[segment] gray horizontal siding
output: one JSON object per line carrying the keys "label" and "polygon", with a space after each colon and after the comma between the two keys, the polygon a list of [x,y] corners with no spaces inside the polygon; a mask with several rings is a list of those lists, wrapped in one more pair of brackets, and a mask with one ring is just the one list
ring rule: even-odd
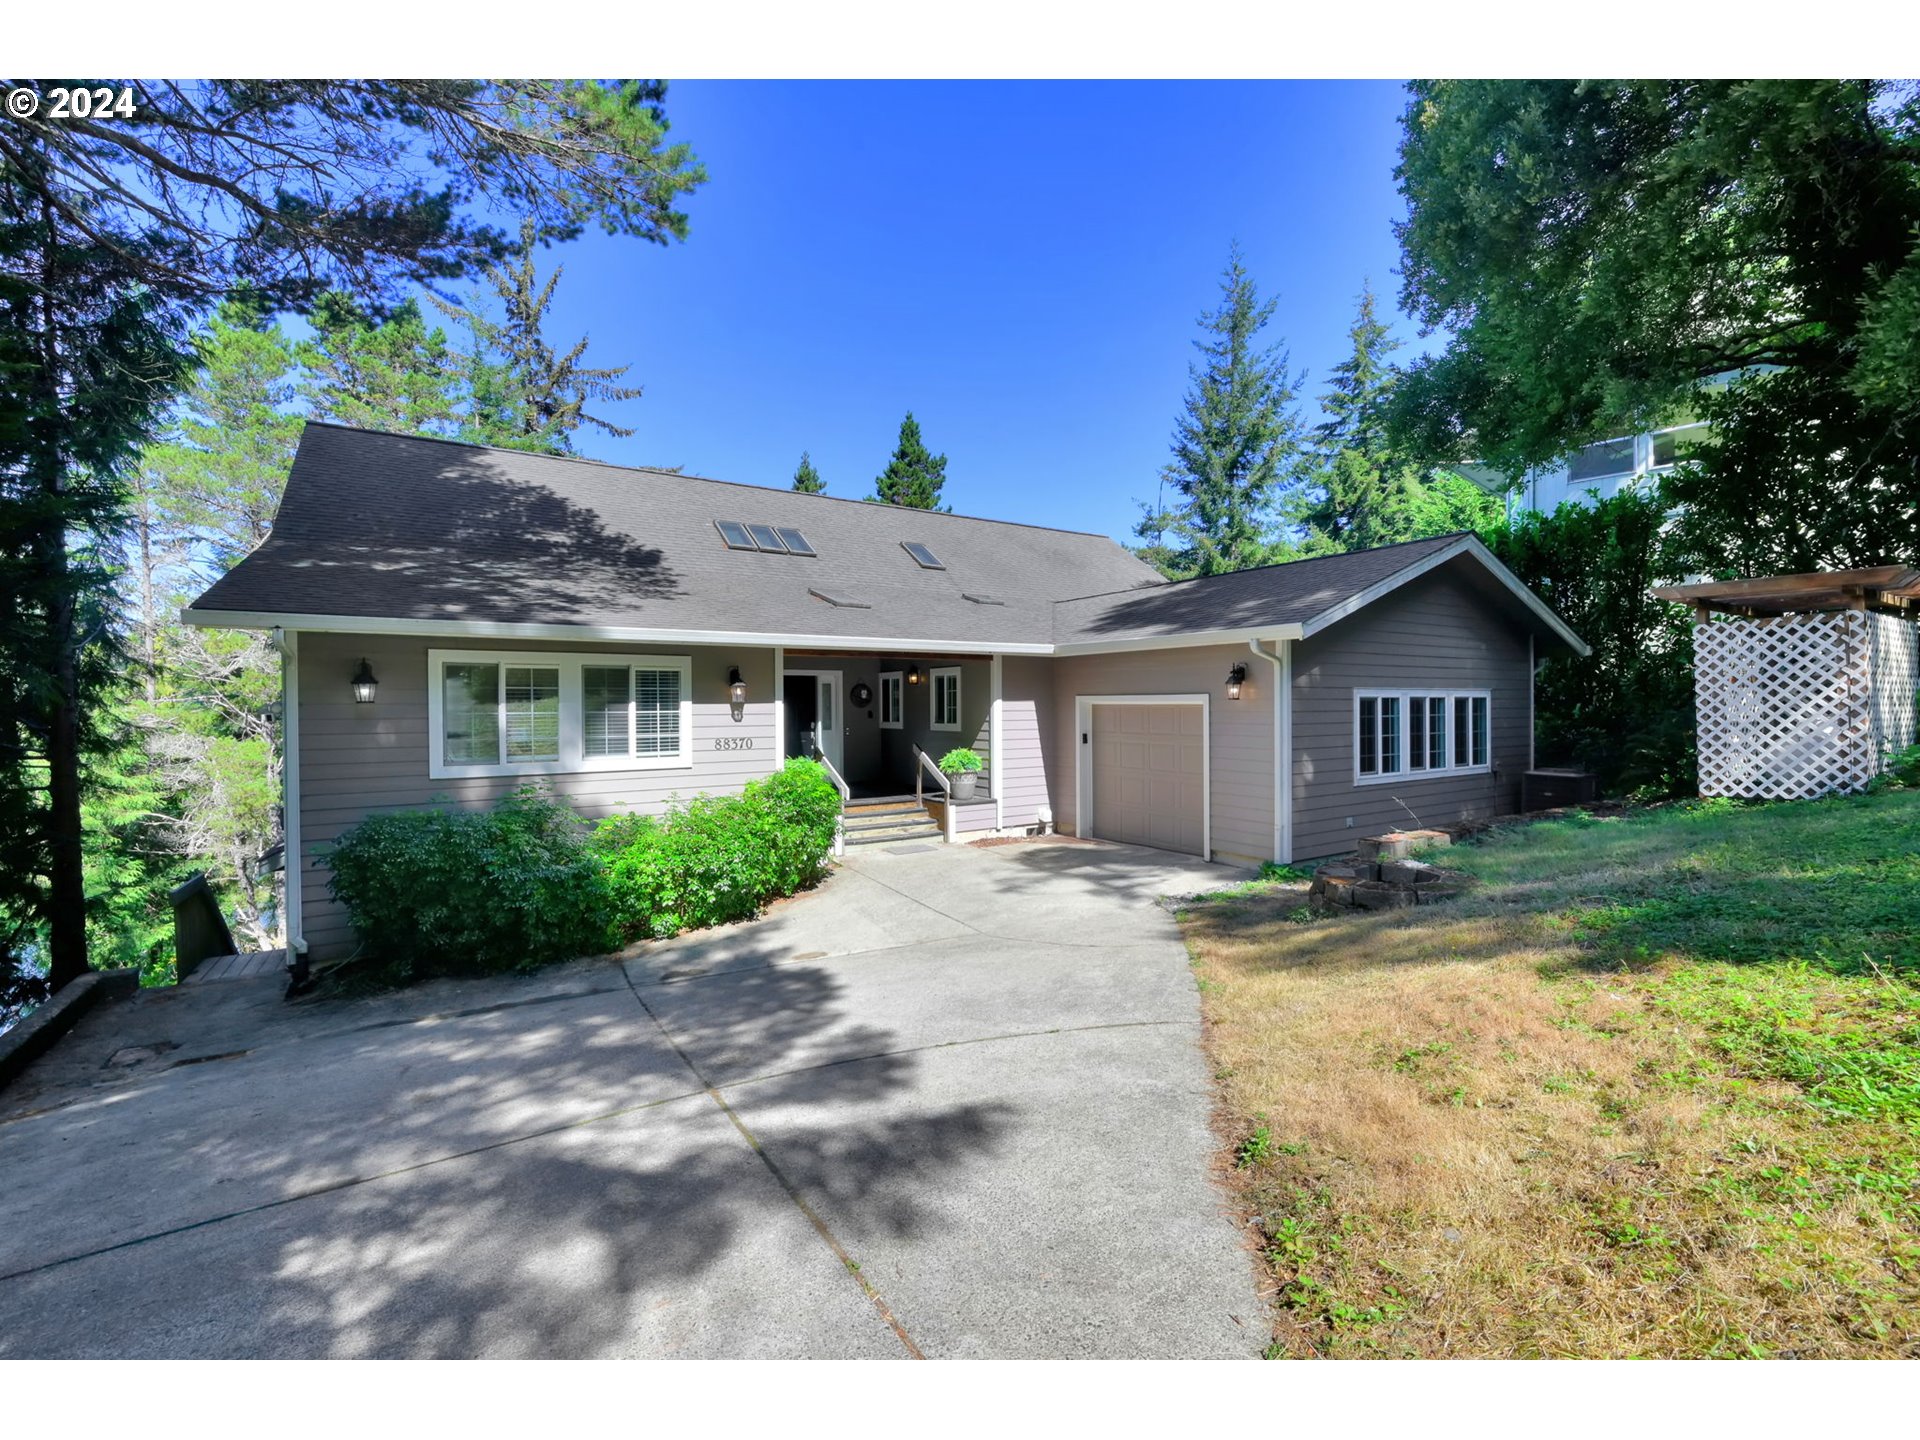
{"label": "gray horizontal siding", "polygon": [[[1442,569],[1412,582],[1338,624],[1295,645],[1293,693],[1293,855],[1306,859],[1350,850],[1360,837],[1400,826],[1445,824],[1517,811],[1521,778],[1531,759],[1529,641],[1505,610]],[[1490,690],[1492,774],[1431,778],[1406,777],[1384,784],[1355,785],[1353,696],[1356,690],[1421,688]]]}
{"label": "gray horizontal siding", "polygon": [[[670,648],[527,642],[491,646],[462,639],[305,634],[299,636],[301,851],[304,931],[311,953],[320,959],[350,951],[355,942],[346,915],[327,893],[327,873],[316,854],[368,815],[441,803],[483,809],[529,780],[520,776],[431,780],[428,773],[427,652],[430,648],[588,653],[670,653],[692,655],[693,765],[683,769],[624,772],[600,771],[539,777],[591,821],[622,812],[657,813],[674,797],[689,798],[698,793],[737,793],[749,780],[769,774],[781,763],[774,721],[773,659],[770,649]],[[378,699],[371,706],[354,703],[348,682],[363,655],[379,679]],[[727,695],[728,670],[738,665],[750,696],[740,720],[734,721]],[[723,737],[751,737],[751,751],[717,751],[713,742]]]}
{"label": "gray horizontal siding", "polygon": [[[1273,695],[1271,669],[1244,646],[1207,646],[1054,659],[1055,754],[1063,760],[1051,772],[1055,813],[1063,828],[1076,829],[1076,768],[1084,754],[1076,727],[1076,697],[1093,695],[1207,693],[1211,698],[1210,795],[1213,850],[1218,858],[1258,862],[1273,855]],[[1247,674],[1239,701],[1226,699],[1225,680],[1231,666],[1246,663]]]}
{"label": "gray horizontal siding", "polygon": [[1038,658],[1010,657],[1002,661],[1001,757],[996,769],[1001,792],[1004,827],[1021,830],[1036,824],[1041,806],[1049,806],[1059,814],[1049,779],[1058,772],[1053,759],[1056,743],[1053,661]]}

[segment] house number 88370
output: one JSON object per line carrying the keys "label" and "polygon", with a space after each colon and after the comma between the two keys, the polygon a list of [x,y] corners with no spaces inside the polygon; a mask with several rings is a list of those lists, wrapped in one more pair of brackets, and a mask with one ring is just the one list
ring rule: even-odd
{"label": "house number 88370", "polygon": [[754,745],[754,737],[717,737],[713,742],[713,749],[720,751],[732,751],[751,750]]}

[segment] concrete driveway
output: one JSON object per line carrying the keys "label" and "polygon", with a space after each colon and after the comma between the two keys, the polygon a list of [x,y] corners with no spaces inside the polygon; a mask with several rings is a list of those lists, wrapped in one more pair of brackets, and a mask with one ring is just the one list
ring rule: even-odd
{"label": "concrete driveway", "polygon": [[1268,1337],[1250,1261],[1210,1177],[1209,1080],[1198,1044],[1198,996],[1172,919],[1155,897],[1218,887],[1236,872],[1130,847],[1063,843],[859,854],[823,887],[752,923],[523,978],[439,983],[357,1002],[283,1003],[277,981],[243,980],[148,993],[95,1012],[0,1099],[0,1356],[1212,1357],[1257,1355]]}

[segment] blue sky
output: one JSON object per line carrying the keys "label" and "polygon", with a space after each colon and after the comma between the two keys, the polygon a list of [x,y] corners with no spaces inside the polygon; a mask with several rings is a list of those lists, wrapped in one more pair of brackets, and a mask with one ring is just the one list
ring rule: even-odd
{"label": "blue sky", "polygon": [[1152,498],[1186,380],[1198,315],[1213,304],[1230,242],[1238,240],[1263,291],[1280,299],[1274,324],[1316,397],[1341,350],[1360,284],[1370,276],[1390,312],[1397,289],[1392,221],[1402,210],[1391,179],[1402,93],[1395,83],[799,83],[675,82],[667,102],[674,129],[708,164],[711,181],[689,201],[690,240],[666,249],[592,234],[546,255],[565,264],[549,337],[562,344],[588,332],[594,362],[629,363],[646,396],[608,412],[638,432],[628,440],[581,434],[582,451],[616,462],[677,465],[718,478],[785,487],[804,448],[837,496],[867,496],[909,408],[949,463],[945,499],[959,512],[1129,536],[1138,500]]}

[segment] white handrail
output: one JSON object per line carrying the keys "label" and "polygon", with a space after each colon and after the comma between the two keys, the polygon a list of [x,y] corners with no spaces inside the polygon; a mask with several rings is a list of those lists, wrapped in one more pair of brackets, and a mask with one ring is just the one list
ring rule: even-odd
{"label": "white handrail", "polygon": [[916,770],[916,800],[922,799],[923,778],[920,770],[931,773],[943,792],[943,796],[950,798],[951,790],[951,783],[926,752],[914,743],[912,750],[920,768]]}
{"label": "white handrail", "polygon": [[916,802],[924,805],[923,788],[924,781],[923,772],[932,774],[940,786],[943,809],[943,838],[950,844],[954,839],[956,824],[955,808],[951,793],[951,782],[926,753],[916,743],[911,746],[918,763],[916,770]]}
{"label": "white handrail", "polygon": [[815,741],[810,744],[814,758],[827,772],[843,801],[842,814],[836,818],[836,828],[832,852],[836,857],[844,854],[844,805],[851,800],[850,787]]}

